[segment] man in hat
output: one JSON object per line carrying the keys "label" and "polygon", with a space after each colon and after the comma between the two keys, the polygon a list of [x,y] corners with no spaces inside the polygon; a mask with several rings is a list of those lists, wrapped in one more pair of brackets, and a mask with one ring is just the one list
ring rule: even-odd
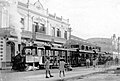
{"label": "man in hat", "polygon": [[53,77],[50,72],[50,60],[49,62],[50,58],[48,57],[46,57],[45,67],[46,71],[46,78],[49,78],[48,75],[49,72],[49,76],[52,77]]}

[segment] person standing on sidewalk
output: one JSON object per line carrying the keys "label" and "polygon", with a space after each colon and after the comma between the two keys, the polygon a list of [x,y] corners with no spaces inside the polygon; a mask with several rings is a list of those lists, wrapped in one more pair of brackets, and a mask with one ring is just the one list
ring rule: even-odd
{"label": "person standing on sidewalk", "polygon": [[90,64],[90,59],[88,57],[86,60],[86,68],[89,68]]}
{"label": "person standing on sidewalk", "polygon": [[60,59],[59,68],[60,72],[59,73],[60,78],[61,77],[61,73],[62,71],[64,78],[65,76],[65,64],[64,59]]}
{"label": "person standing on sidewalk", "polygon": [[52,77],[53,77],[50,72],[50,63],[49,59],[51,58],[47,57],[46,58],[45,66],[46,72],[46,78],[49,78],[48,75],[49,72],[49,76]]}
{"label": "person standing on sidewalk", "polygon": [[94,70],[98,64],[98,58],[96,58],[93,60],[93,64]]}
{"label": "person standing on sidewalk", "polygon": [[116,55],[115,61],[115,65],[118,65],[119,61],[118,57]]}

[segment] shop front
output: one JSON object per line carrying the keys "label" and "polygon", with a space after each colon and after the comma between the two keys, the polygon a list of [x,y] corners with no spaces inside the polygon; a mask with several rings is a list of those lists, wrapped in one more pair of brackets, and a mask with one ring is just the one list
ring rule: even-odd
{"label": "shop front", "polygon": [[[58,38],[54,38],[55,42],[54,40],[54,44],[59,45],[55,47],[56,46],[52,45],[56,48],[54,49],[52,48],[51,39],[53,39],[53,37],[46,35],[40,34],[36,34],[36,39],[33,41],[31,41],[32,37],[32,33],[27,31],[22,31],[21,43],[20,48],[20,52],[22,52],[22,49],[27,46],[32,46],[36,44],[38,46],[36,47],[42,48],[44,49],[40,49],[38,54],[42,55],[41,61],[39,61],[39,65],[40,63],[42,66],[45,61],[45,56],[50,56],[52,64],[53,65],[55,65],[55,62],[57,66],[58,64],[58,62],[60,58],[60,55],[63,59],[64,57],[66,62],[67,62],[66,58],[67,54],[67,51],[61,48],[59,48],[61,45],[62,47],[62,45],[65,40],[59,38],[58,40]],[[8,33],[6,37],[6,33],[3,32],[1,35],[1,39],[2,38],[4,43],[3,44],[3,48],[0,48],[4,50],[4,53],[0,55],[2,56],[1,60],[2,60],[1,64],[1,68],[6,67],[12,67],[12,63],[13,59],[17,54],[17,51],[19,51],[19,49],[17,37],[15,31],[10,29],[9,31],[9,35]],[[5,31],[7,30],[3,30],[1,31]],[[57,61],[57,62],[55,61],[56,59]],[[61,41],[63,42],[60,42]],[[57,43],[59,44],[56,44]]]}

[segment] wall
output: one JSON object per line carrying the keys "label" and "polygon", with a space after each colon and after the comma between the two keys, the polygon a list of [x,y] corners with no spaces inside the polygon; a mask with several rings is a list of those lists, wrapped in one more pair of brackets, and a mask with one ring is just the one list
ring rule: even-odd
{"label": "wall", "polygon": [[[32,23],[34,22],[40,22],[41,23],[42,18],[45,22],[46,31],[46,35],[48,35],[52,36],[51,28],[54,27],[55,27],[55,29],[56,31],[54,32],[57,32],[57,28],[59,28],[61,32],[61,38],[64,38],[64,32],[67,31],[68,31],[69,26],[68,22],[69,23],[67,19],[63,19],[62,17],[57,17],[55,13],[52,18],[50,15],[49,17],[49,13],[48,10],[42,9],[37,9],[35,5],[30,4],[29,7],[30,8],[24,7],[21,5],[18,6],[18,9],[19,13],[25,16],[25,30],[33,31],[32,30]],[[29,21],[29,29],[28,26],[28,8],[29,10],[29,18],[30,16]],[[67,37],[69,40],[69,32],[67,32]],[[57,33],[55,33],[55,38],[57,35]],[[22,2],[21,4],[23,4]],[[33,22],[32,21],[33,19]]]}

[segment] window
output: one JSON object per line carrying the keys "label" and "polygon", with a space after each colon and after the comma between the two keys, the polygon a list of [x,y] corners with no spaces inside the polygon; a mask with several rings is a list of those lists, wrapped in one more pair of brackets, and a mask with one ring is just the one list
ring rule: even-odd
{"label": "window", "polygon": [[45,25],[41,23],[40,26],[41,24],[39,32],[42,33],[46,33],[46,30]]}
{"label": "window", "polygon": [[35,32],[38,32],[39,30],[39,26],[37,22],[35,25]]}
{"label": "window", "polygon": [[89,46],[89,50],[92,50],[91,46],[90,48]]}
{"label": "window", "polygon": [[61,32],[58,28],[57,31],[57,37],[61,37]]}
{"label": "window", "polygon": [[86,46],[86,50],[88,50],[88,46]]}
{"label": "window", "polygon": [[35,27],[35,31],[36,32],[42,33],[46,33],[46,29],[44,24],[40,23],[40,26],[37,21],[36,23],[35,21],[35,26],[34,25],[33,23],[33,27]]}
{"label": "window", "polygon": [[64,38],[67,39],[67,31],[65,31],[64,34]]}
{"label": "window", "polygon": [[81,50],[84,50],[84,45],[82,45],[81,48]]}
{"label": "window", "polygon": [[56,28],[52,27],[52,36],[55,36],[55,29]]}
{"label": "window", "polygon": [[71,48],[79,48],[79,45],[71,45]]}
{"label": "window", "polygon": [[20,22],[22,23],[23,26],[24,24],[24,18],[23,19],[22,17]]}

